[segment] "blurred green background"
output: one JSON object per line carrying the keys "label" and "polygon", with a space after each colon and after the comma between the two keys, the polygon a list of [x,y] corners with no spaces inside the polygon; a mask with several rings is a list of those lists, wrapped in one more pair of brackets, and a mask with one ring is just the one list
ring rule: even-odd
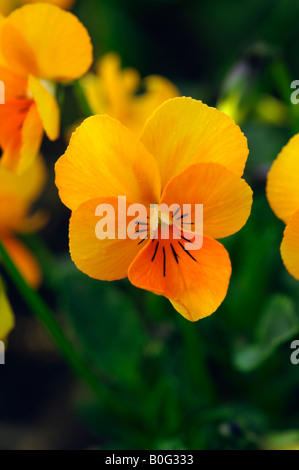
{"label": "blurred green background", "polygon": [[[181,318],[166,300],[136,289],[127,282],[103,283],[89,279],[74,267],[68,253],[68,212],[59,200],[54,183],[53,165],[66,148],[64,138],[54,144],[44,141],[43,150],[50,172],[48,186],[39,205],[48,209],[52,218],[40,237],[27,237],[26,241],[41,261],[45,277],[41,293],[52,308],[68,336],[107,390],[108,400],[101,401],[74,379],[42,328],[27,310],[11,283],[5,278],[17,319],[16,328],[10,338],[6,367],[0,369],[0,448],[25,448],[174,449],[250,449],[299,445],[299,367],[290,363],[291,341],[299,337],[299,285],[287,272],[281,261],[279,249],[284,227],[270,210],[265,195],[266,174],[281,148],[299,128],[299,109],[290,103],[291,81],[299,79],[298,45],[299,41],[299,3],[291,0],[210,1],[179,0],[79,0],[73,10],[89,30],[94,46],[96,58],[111,50],[120,53],[124,66],[135,66],[143,75],[160,74],[172,80],[184,95],[199,99],[212,106],[238,98],[235,107],[241,127],[247,137],[250,153],[245,177],[255,192],[252,215],[247,224],[239,233],[223,241],[231,255],[233,271],[229,292],[221,308],[210,317],[192,324]],[[66,92],[63,116],[65,129],[80,117],[80,110],[70,87]],[[275,107],[267,107],[265,98],[275,98]]]}

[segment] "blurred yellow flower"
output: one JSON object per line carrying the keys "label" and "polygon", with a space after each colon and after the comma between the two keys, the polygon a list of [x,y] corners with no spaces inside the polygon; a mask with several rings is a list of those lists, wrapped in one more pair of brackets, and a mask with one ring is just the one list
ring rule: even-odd
{"label": "blurred yellow flower", "polygon": [[23,4],[30,3],[47,3],[55,5],[65,9],[71,9],[74,4],[76,0],[0,0],[0,14],[5,15],[5,16],[12,12],[13,10],[17,8]]}
{"label": "blurred yellow flower", "polygon": [[270,206],[274,212],[286,225],[283,240],[281,246],[281,253],[284,263],[290,274],[299,280],[299,157],[299,134],[296,134],[282,150],[273,164],[268,176],[267,187],[267,195]]}
{"label": "blurred yellow flower", "polygon": [[225,113],[235,121],[236,123],[241,124],[244,120],[247,114],[247,110],[241,107],[240,104],[242,94],[239,89],[235,89],[230,92],[225,98],[221,98],[217,103],[217,109]]}
{"label": "blurred yellow flower", "polygon": [[15,11],[0,22],[0,80],[5,84],[5,104],[0,105],[0,146],[3,152],[1,160],[3,166],[13,171],[22,171],[37,154],[39,150],[44,130],[50,140],[56,140],[60,132],[60,111],[55,96],[56,82],[62,83],[71,81],[86,73],[92,61],[92,45],[87,31],[75,16],[55,6],[46,4],[26,5]]}
{"label": "blurred yellow flower", "polygon": [[273,124],[277,126],[284,126],[288,121],[288,109],[286,105],[278,99],[270,95],[263,94],[260,98],[257,103],[255,109],[256,115],[261,121]]}
{"label": "blurred yellow flower", "polygon": [[[134,68],[127,68],[121,69],[121,61],[119,56],[114,53],[108,53],[100,59],[97,65],[97,74],[91,73],[81,79],[82,85],[88,102],[91,109],[94,114],[107,114],[119,120],[131,130],[136,133],[140,134],[147,119],[159,105],[163,103],[165,100],[179,96],[179,91],[170,81],[163,77],[156,75],[149,76],[142,81],[139,74]],[[143,89],[144,93],[136,94]]]}
{"label": "blurred yellow flower", "polygon": [[295,430],[290,430],[277,432],[269,434],[265,439],[263,443],[263,450],[299,450],[299,440],[298,442],[299,435],[298,430],[294,429]]}
{"label": "blurred yellow flower", "polygon": [[[167,297],[178,312],[192,322],[212,314],[219,306],[226,296],[231,273],[231,265],[228,253],[217,239],[227,237],[241,229],[250,214],[252,202],[252,191],[242,177],[248,154],[247,140],[239,128],[227,115],[190,98],[174,98],[163,103],[148,119],[140,139],[132,133],[118,121],[106,115],[94,116],[84,121],[72,136],[68,150],[56,163],[56,181],[62,201],[73,211],[70,226],[70,249],[72,258],[79,269],[93,278],[110,281],[128,277],[133,285]],[[129,202],[142,204],[149,209],[151,204],[179,204],[181,208],[185,204],[204,204],[203,247],[197,247],[190,253],[186,247],[184,236],[173,237],[174,230],[180,232],[177,211],[167,223],[172,229],[171,236],[164,240],[159,224],[152,239],[144,239],[145,244],[132,238],[98,239],[95,234],[96,208],[103,203],[109,203],[118,214],[118,196],[126,196]],[[143,220],[138,219],[135,226],[143,226],[142,232],[149,232],[149,211]]]}
{"label": "blurred yellow flower", "polygon": [[8,171],[0,166],[0,236],[1,240],[12,259],[23,276],[31,286],[36,287],[41,283],[41,274],[39,266],[37,262],[25,245],[16,238],[17,234],[33,232],[42,226],[45,220],[45,215],[41,212],[34,215],[30,215],[31,206],[43,189],[46,177],[46,170],[42,159],[39,157],[34,160],[23,174],[17,175]]}
{"label": "blurred yellow flower", "polygon": [[71,9],[75,3],[77,1],[75,0],[20,0],[20,3],[24,4],[29,3],[48,3],[59,7],[65,9]]}
{"label": "blurred yellow flower", "polygon": [[234,89],[225,97],[218,101],[217,108],[228,115],[236,122],[239,124],[243,123],[250,113],[252,116],[260,121],[273,124],[279,126],[284,126],[288,121],[288,113],[287,106],[278,99],[270,95],[263,94],[255,101],[246,102],[242,97],[242,92],[238,89]]}
{"label": "blurred yellow flower", "polygon": [[0,340],[3,341],[5,340],[10,332],[14,327],[14,317],[11,306],[7,297],[2,280],[0,278]]}

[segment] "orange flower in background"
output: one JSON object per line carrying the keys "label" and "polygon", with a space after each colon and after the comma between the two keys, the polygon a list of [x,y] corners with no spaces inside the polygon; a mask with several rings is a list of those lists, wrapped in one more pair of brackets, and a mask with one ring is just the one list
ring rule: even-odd
{"label": "orange flower in background", "polygon": [[30,285],[37,288],[41,281],[41,274],[39,266],[34,257],[21,241],[16,238],[17,234],[34,232],[44,224],[45,220],[44,214],[40,212],[30,216],[31,207],[41,192],[44,186],[46,177],[46,171],[42,159],[38,156],[30,165],[22,175],[17,175],[6,170],[0,167],[0,237],[2,242],[19,270]]}
{"label": "orange flower in background", "polygon": [[[157,75],[153,75],[141,80],[139,73],[133,68],[127,68],[121,69],[121,59],[116,53],[108,53],[100,59],[97,65],[97,74],[89,74],[82,78],[81,82],[88,102],[91,109],[94,114],[107,114],[117,119],[134,132],[140,134],[147,118],[153,113],[156,108],[166,100],[172,98],[179,96],[179,92],[175,86],[167,79]],[[144,89],[144,93],[136,95],[141,89]]]}
{"label": "orange flower in background", "polygon": [[270,206],[274,212],[286,225],[283,240],[281,246],[281,253],[283,261],[290,274],[299,280],[299,156],[299,133],[291,139],[278,156],[271,169],[268,175],[267,188],[267,195]]}
{"label": "orange flower in background", "polygon": [[[73,135],[67,151],[56,164],[56,181],[62,201],[72,210],[70,225],[70,249],[72,258],[79,269],[93,278],[110,281],[127,277],[136,286],[167,297],[179,313],[189,320],[194,321],[212,314],[219,306],[226,296],[231,273],[231,265],[228,253],[216,239],[226,237],[240,230],[249,216],[252,203],[252,191],[241,177],[243,173],[248,154],[247,141],[237,125],[226,115],[191,98],[175,98],[163,103],[148,119],[140,140],[118,121],[108,116],[95,116],[85,120]],[[147,207],[155,203],[178,204],[203,204],[203,245],[201,249],[187,251],[184,236],[179,240],[171,238],[166,240],[159,238],[159,229],[154,240],[111,239],[99,240],[95,234],[97,219],[95,215],[96,208],[103,203],[108,203],[114,207],[117,215],[118,196],[126,196],[128,203],[140,203]],[[140,221],[139,227],[146,226],[148,222]],[[173,217],[169,225],[176,225]]]}
{"label": "orange flower in background", "polygon": [[74,4],[76,0],[0,0],[0,14],[5,15],[5,16],[12,12],[13,10],[22,5],[28,3],[47,3],[55,5],[65,9],[71,9]]}
{"label": "orange flower in background", "polygon": [[55,96],[56,84],[69,82],[83,75],[88,69],[92,61],[92,47],[88,33],[84,27],[75,16],[52,5],[38,4],[25,6],[17,10],[1,21],[0,30],[0,80],[5,84],[5,104],[0,106],[0,146],[3,152],[1,160],[3,166],[8,169],[22,171],[38,153],[44,130],[50,140],[56,140],[60,132],[60,111]]}

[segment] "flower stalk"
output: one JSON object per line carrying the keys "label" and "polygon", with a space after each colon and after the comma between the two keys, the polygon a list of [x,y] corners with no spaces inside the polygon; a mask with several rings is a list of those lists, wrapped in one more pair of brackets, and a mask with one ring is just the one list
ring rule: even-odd
{"label": "flower stalk", "polygon": [[43,324],[54,341],[63,357],[67,362],[74,373],[84,381],[95,393],[102,402],[119,413],[121,410],[118,401],[113,398],[111,394],[107,392],[100,382],[88,368],[80,356],[68,340],[62,330],[58,322],[55,318],[52,312],[37,292],[30,287],[24,279],[16,267],[0,239],[0,256],[2,264],[6,272],[18,290],[30,310]]}

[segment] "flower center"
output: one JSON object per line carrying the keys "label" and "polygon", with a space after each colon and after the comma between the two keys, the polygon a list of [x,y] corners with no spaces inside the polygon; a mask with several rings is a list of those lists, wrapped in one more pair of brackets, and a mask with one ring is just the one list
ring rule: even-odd
{"label": "flower center", "polygon": [[169,229],[173,224],[173,219],[172,214],[166,211],[161,211],[161,209],[157,207],[155,208],[151,208],[150,217],[150,232],[151,238],[160,238],[161,234],[165,232],[169,233]]}

